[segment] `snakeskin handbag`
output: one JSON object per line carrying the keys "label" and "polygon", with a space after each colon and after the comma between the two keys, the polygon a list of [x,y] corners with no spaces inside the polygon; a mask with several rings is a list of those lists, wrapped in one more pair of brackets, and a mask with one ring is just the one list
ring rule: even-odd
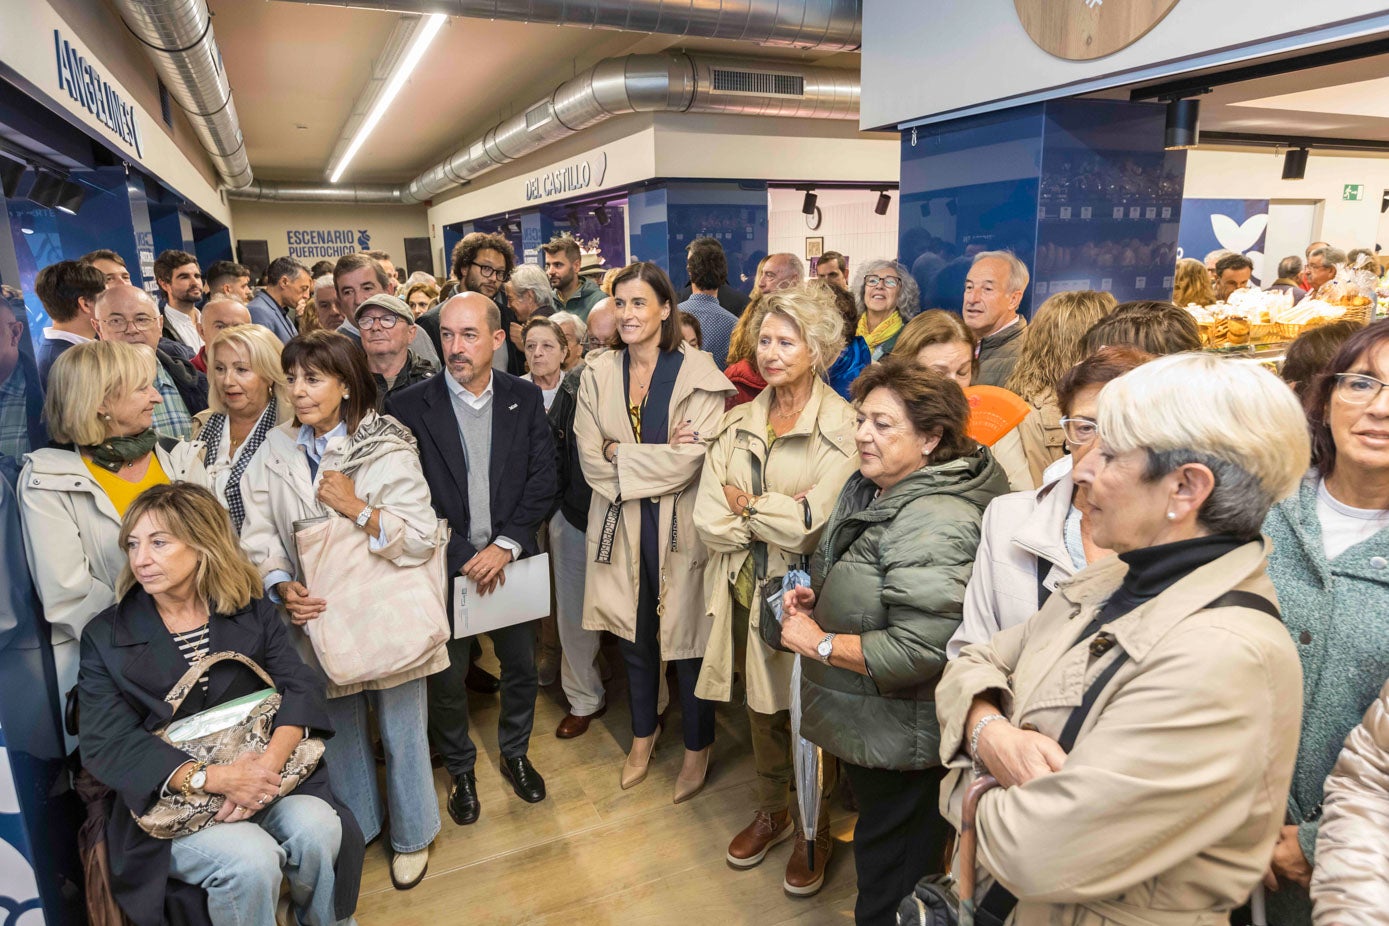
{"label": "snakeskin handbag", "polygon": [[[237,700],[247,703],[244,712],[237,716],[235,703],[215,707],[158,729],[154,734],[189,754],[194,760],[212,765],[231,763],[248,751],[263,753],[268,746],[281,699],[270,676],[255,662],[240,653],[225,651],[207,655],[188,670],[164,698],[176,714],[189,692],[214,664],[228,660],[238,661],[256,673],[268,685],[269,693]],[[197,832],[216,822],[215,818],[225,802],[224,795],[197,792],[186,798],[179,791],[161,797],[144,815],[131,813],[142,830],[154,838],[171,839]],[[325,749],[322,739],[306,737],[298,744],[281,771],[282,781],[276,798],[288,795],[317,768]]]}

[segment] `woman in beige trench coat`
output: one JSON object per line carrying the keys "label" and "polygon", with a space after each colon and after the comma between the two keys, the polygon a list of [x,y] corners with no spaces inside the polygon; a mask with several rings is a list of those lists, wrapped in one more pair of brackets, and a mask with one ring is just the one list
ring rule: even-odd
{"label": "woman in beige trench coat", "polygon": [[[1301,671],[1295,647],[1271,607],[1275,592],[1266,572],[1268,545],[1258,533],[1269,506],[1297,486],[1310,449],[1303,417],[1291,392],[1266,370],[1196,353],[1156,359],[1108,384],[1099,398],[1098,445],[1077,467],[1073,478],[1089,492],[1095,543],[1118,552],[1065,581],[1032,619],[967,648],[947,668],[937,689],[942,759],[953,768],[942,788],[942,810],[957,823],[964,793],[977,771],[988,771],[1004,788],[984,794],[977,812],[979,874],[986,905],[1006,889],[1016,897],[1014,926],[1218,926],[1247,898],[1268,867],[1283,821],[1301,717]],[[1082,718],[1068,755],[1058,742],[1072,718]]]}
{"label": "woman in beige trench coat", "polygon": [[[761,580],[781,576],[810,556],[847,478],[858,469],[854,409],[822,380],[823,372],[843,348],[842,322],[828,289],[801,286],[765,297],[752,323],[756,332],[754,362],[769,387],[755,399],[728,412],[711,438],[694,512],[695,523],[711,554],[704,581],[707,616],[713,623],[696,694],[712,700],[730,700],[737,652],[745,652],[742,664],[756,770],[754,819],[730,843],[725,858],[733,868],[748,869],[760,864],[772,847],[790,837],[796,828],[788,805],[792,768],[789,711],[793,654],[765,646],[759,634]],[[811,868],[805,839],[797,839],[787,865],[783,889],[796,896],[812,896],[821,887],[829,854],[828,813],[821,812],[822,846]]]}
{"label": "woman in beige trench coat", "polygon": [[620,271],[613,284],[619,344],[590,362],[581,379],[574,428],[582,469],[593,492],[588,524],[583,628],[609,631],[618,637],[628,674],[634,740],[620,777],[624,790],[644,780],[659,731],[657,708],[662,660],[676,664],[686,755],[674,792],[677,804],[702,789],[714,735],[713,703],[695,696],[695,687],[711,626],[703,605],[703,574],[707,553],[694,527],[693,510],[708,437],[716,426],[732,386],[707,352],[687,350],[683,344],[673,287],[663,270],[651,263],[635,263]]}

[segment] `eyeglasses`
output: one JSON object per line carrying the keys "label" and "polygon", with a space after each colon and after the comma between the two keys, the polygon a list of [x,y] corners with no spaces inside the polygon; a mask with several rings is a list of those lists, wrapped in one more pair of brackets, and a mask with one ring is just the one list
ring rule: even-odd
{"label": "eyeglasses", "polygon": [[379,326],[383,329],[388,330],[393,329],[402,319],[397,314],[390,314],[388,315],[378,316],[374,315],[368,316],[363,316],[358,319],[358,327],[362,330],[370,330]]}
{"label": "eyeglasses", "polygon": [[139,315],[127,321],[123,316],[115,316],[101,321],[103,327],[114,333],[122,333],[129,329],[133,329],[137,331],[149,330],[159,324],[159,320],[153,316],[143,315]]}
{"label": "eyeglasses", "polygon": [[1336,382],[1334,394],[1347,404],[1358,405],[1367,405],[1373,402],[1389,383],[1364,374],[1342,373],[1335,376]]}
{"label": "eyeglasses", "polygon": [[865,280],[866,286],[883,286],[889,289],[895,289],[899,287],[901,283],[900,279],[895,277],[884,277],[873,275],[869,275]]}
{"label": "eyeglasses", "polygon": [[477,268],[482,277],[486,279],[500,278],[504,282],[508,280],[510,275],[504,268],[500,268],[474,261],[470,265]]}
{"label": "eyeglasses", "polygon": [[1081,447],[1092,443],[1098,435],[1097,423],[1092,419],[1084,417],[1067,417],[1060,420],[1067,441],[1074,446]]}

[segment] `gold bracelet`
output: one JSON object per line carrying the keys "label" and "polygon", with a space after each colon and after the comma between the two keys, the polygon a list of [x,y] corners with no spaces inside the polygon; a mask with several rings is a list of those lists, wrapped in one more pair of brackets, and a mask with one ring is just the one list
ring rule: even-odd
{"label": "gold bracelet", "polygon": [[194,767],[185,776],[181,785],[180,791],[185,800],[192,800],[192,791],[191,782],[193,777],[200,771],[205,771],[207,767],[207,763],[203,762],[195,762]]}

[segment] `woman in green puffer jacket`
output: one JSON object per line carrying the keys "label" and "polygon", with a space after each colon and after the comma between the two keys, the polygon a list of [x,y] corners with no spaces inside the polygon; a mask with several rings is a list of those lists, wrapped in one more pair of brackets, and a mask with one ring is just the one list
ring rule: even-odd
{"label": "woman in green puffer jacket", "polygon": [[941,768],[933,690],[946,662],[945,647],[961,620],[964,592],[976,553],[984,509],[992,499],[1009,491],[1008,478],[990,454],[967,436],[968,404],[958,385],[932,371],[892,358],[867,368],[851,388],[858,410],[857,444],[861,457],[860,471],[849,479],[825,528],[813,565],[812,587],[789,592],[783,617],[783,642],[802,659],[802,735],[838,758],[852,786],[860,811],[854,839],[859,894],[854,914],[858,926],[894,923],[894,909],[922,875],[940,870],[950,827],[937,810]]}

